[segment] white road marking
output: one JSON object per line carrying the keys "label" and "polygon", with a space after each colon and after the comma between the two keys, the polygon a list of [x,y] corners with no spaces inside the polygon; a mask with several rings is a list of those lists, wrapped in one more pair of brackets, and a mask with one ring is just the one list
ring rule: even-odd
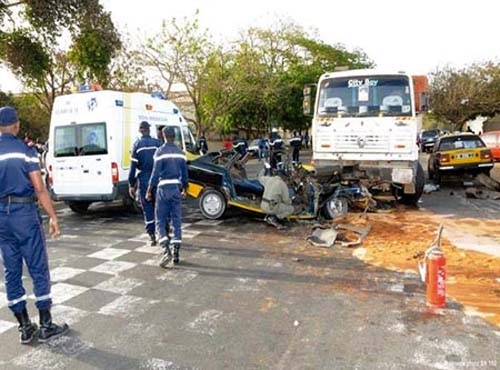
{"label": "white road marking", "polygon": [[119,276],[115,276],[93,287],[97,289],[111,292],[123,295],[126,294],[135,288],[141,286],[144,282],[141,280],[130,278],[126,278]]}
{"label": "white road marking", "polygon": [[17,326],[15,323],[7,321],[1,320],[0,321],[0,334],[1,334],[11,329],[12,328]]}
{"label": "white road marking", "polygon": [[52,286],[51,291],[52,300],[54,304],[59,304],[71,299],[90,289],[89,288],[70,284],[65,283],[61,283],[57,283]]}
{"label": "white road marking", "polygon": [[153,301],[144,299],[139,297],[129,296],[121,296],[116,299],[108,304],[102,307],[98,313],[110,316],[114,316],[124,318],[128,318],[140,315],[144,313],[149,306],[160,301]]}
{"label": "white road marking", "polygon": [[104,248],[99,251],[89,255],[86,256],[88,257],[102,259],[108,260],[112,260],[131,252],[127,249],[108,248]]}
{"label": "white road marking", "polygon": [[90,269],[90,271],[108,274],[115,275],[119,274],[121,272],[125,271],[134,267],[138,265],[135,263],[128,262],[124,261],[108,261],[106,262],[101,264]]}
{"label": "white road marking", "polygon": [[223,312],[218,310],[213,309],[202,312],[194,321],[188,323],[188,329],[198,333],[207,335],[211,336],[215,335],[217,323],[223,315]]}
{"label": "white road marking", "polygon": [[58,267],[56,268],[51,270],[50,273],[52,283],[59,282],[70,279],[77,275],[86,271],[87,270],[68,267]]}
{"label": "white road marking", "polygon": [[166,272],[156,277],[157,280],[164,281],[168,281],[172,284],[182,286],[195,279],[198,275],[198,273],[193,271],[179,270],[173,269]]}

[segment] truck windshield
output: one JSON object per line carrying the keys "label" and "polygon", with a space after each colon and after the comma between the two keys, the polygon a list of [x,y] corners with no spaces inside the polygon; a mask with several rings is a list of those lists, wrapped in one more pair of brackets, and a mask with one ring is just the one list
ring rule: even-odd
{"label": "truck windshield", "polygon": [[108,154],[106,130],[106,126],[104,122],[99,123],[93,123],[73,125],[63,126],[59,126],[55,128],[54,137],[54,157],[83,156]]}
{"label": "truck windshield", "polygon": [[323,80],[319,87],[319,98],[317,104],[317,111],[320,116],[327,116],[332,115],[346,117],[400,116],[412,116],[412,96],[408,77],[399,75],[379,75],[375,76],[354,76],[338,78],[332,78]]}

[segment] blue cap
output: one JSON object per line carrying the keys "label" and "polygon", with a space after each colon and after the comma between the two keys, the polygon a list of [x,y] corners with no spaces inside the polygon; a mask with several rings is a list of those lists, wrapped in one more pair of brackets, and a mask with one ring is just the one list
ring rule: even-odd
{"label": "blue cap", "polygon": [[163,130],[164,136],[167,137],[175,137],[175,131],[174,127],[170,126],[166,126]]}
{"label": "blue cap", "polygon": [[142,129],[148,129],[150,128],[150,124],[146,121],[142,121],[140,124],[139,128]]}
{"label": "blue cap", "polygon": [[18,118],[16,110],[13,107],[8,106],[0,108],[0,126],[9,126],[18,122]]}

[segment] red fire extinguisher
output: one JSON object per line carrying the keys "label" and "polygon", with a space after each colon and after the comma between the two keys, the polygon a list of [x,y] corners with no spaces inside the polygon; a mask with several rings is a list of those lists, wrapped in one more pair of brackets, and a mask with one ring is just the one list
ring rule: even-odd
{"label": "red fire extinguisher", "polygon": [[440,247],[440,239],[443,226],[441,225],[436,239],[428,250],[426,251],[423,263],[419,263],[419,268],[422,280],[426,283],[426,300],[427,306],[437,308],[443,308],[446,304],[446,288],[445,284],[446,278],[446,261],[445,256]]}

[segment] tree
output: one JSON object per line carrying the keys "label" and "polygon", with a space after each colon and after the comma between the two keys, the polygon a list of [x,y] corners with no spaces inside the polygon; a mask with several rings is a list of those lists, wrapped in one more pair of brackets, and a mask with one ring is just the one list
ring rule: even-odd
{"label": "tree", "polygon": [[463,68],[455,68],[448,66],[442,69],[435,71],[431,76],[431,83],[429,89],[429,96],[432,113],[439,119],[445,122],[451,126],[453,130],[461,128],[466,122],[479,116],[491,117],[500,112],[500,65],[489,62],[482,64],[476,64]]}
{"label": "tree", "polygon": [[[194,109],[191,116],[186,108],[184,112],[189,120],[194,123],[198,134],[211,128],[219,115],[220,99],[226,99],[228,95],[227,80],[228,75],[224,69],[228,59],[221,48],[214,45],[207,30],[200,29],[197,11],[192,19],[185,18],[179,21],[175,18],[163,22],[159,33],[147,39],[142,48],[137,53],[137,58],[146,66],[154,69],[165,86],[166,95],[170,97],[172,88],[176,83],[185,88]],[[206,89],[215,92],[207,99]],[[183,103],[177,103],[182,109]]]}
{"label": "tree", "polygon": [[[258,121],[258,131],[268,130],[271,125],[279,125],[285,129],[301,131],[307,127],[308,123],[302,112],[302,92],[305,84],[317,81],[320,75],[325,72],[334,70],[338,66],[346,66],[352,68],[364,68],[374,66],[364,53],[358,50],[351,52],[347,51],[342,45],[329,45],[313,38],[300,27],[293,23],[277,22],[275,29],[250,28],[242,36],[238,53],[244,55],[251,55],[251,63],[238,63],[237,67],[242,69],[239,75],[246,75],[248,81],[254,81],[254,85],[238,84],[236,93],[244,96],[239,107],[234,108],[231,114],[233,123],[247,125],[248,117]],[[251,90],[242,91],[250,87]]]}
{"label": "tree", "polygon": [[[55,97],[69,90],[70,85],[77,82],[75,78],[99,79],[105,85],[109,79],[108,65],[115,53],[121,46],[119,36],[111,21],[110,14],[103,9],[98,0],[38,0],[12,1],[2,0],[0,4],[0,18],[4,21],[0,29],[0,59],[21,81],[24,85],[34,91],[43,107],[50,112]],[[70,51],[57,47],[63,34],[72,40]]]}

